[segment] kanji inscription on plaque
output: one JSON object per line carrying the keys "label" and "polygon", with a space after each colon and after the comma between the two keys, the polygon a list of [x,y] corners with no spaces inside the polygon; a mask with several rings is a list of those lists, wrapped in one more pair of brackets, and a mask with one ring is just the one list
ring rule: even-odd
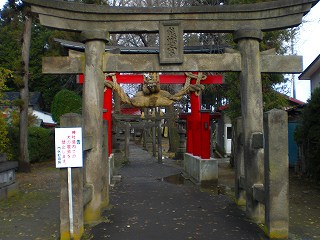
{"label": "kanji inscription on plaque", "polygon": [[165,22],[160,22],[160,29],[159,27],[160,35],[160,63],[166,64],[175,63],[182,63],[183,61],[183,31],[180,22],[174,21],[167,21]]}

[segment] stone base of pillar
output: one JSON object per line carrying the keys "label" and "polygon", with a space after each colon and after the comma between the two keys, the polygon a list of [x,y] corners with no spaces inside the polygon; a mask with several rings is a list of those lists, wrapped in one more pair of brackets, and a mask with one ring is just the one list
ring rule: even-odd
{"label": "stone base of pillar", "polygon": [[218,179],[218,160],[213,158],[207,159],[203,159],[197,156],[187,153],[185,153],[184,158],[184,171],[198,183],[203,183],[211,181],[217,181]]}
{"label": "stone base of pillar", "polygon": [[4,154],[0,154],[0,200],[8,198],[18,193],[18,185],[16,182],[16,170],[18,167],[18,162],[16,161],[7,161],[6,159],[6,155]]}

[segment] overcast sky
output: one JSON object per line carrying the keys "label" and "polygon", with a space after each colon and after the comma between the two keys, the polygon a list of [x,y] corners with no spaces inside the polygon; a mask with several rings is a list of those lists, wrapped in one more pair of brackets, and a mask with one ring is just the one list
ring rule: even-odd
{"label": "overcast sky", "polygon": [[[312,62],[320,53],[320,46],[319,42],[320,36],[320,3],[313,7],[309,13],[303,18],[304,22],[301,27],[300,34],[298,38],[296,50],[297,54],[303,56],[303,69],[306,69]],[[302,101],[306,101],[310,96],[310,85],[309,81],[305,81],[297,80],[298,74],[295,77],[297,99]],[[7,0],[0,0],[0,9],[5,4]]]}
{"label": "overcast sky", "polygon": [[[297,46],[297,54],[303,56],[303,69],[306,69],[316,58],[320,53],[320,46],[319,42],[320,36],[320,3],[316,4],[308,14],[303,18],[304,22],[303,23],[300,30],[300,35],[298,39]],[[296,80],[296,87],[297,99],[302,101],[306,101],[310,96],[310,82],[303,80]]]}

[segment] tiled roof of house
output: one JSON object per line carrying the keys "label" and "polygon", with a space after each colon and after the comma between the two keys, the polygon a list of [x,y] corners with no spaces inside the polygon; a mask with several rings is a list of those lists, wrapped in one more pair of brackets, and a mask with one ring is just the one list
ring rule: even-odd
{"label": "tiled roof of house", "polygon": [[[29,106],[33,106],[34,108],[39,110],[41,108],[42,100],[41,93],[39,92],[29,92]],[[20,99],[20,93],[18,92],[5,92],[3,93],[4,99],[2,100],[14,101]]]}

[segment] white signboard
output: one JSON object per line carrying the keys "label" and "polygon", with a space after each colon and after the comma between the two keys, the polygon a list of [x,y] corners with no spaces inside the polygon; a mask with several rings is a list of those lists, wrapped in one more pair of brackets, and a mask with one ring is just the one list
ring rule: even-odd
{"label": "white signboard", "polygon": [[83,167],[83,159],[82,136],[82,128],[55,128],[55,142],[56,164],[56,168],[79,167]]}

